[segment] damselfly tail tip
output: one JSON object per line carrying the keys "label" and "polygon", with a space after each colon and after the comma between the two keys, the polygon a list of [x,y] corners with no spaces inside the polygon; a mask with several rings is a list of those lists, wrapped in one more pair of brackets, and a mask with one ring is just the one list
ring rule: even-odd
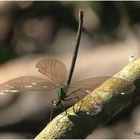
{"label": "damselfly tail tip", "polygon": [[84,11],[85,10],[81,9],[79,11],[79,17],[80,19],[83,18]]}

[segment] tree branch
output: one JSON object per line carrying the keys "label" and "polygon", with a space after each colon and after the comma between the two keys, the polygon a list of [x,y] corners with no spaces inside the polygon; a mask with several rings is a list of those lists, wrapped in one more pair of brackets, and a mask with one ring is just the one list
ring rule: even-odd
{"label": "tree branch", "polygon": [[[120,112],[130,105],[135,98],[139,96],[139,94],[137,94],[137,86],[135,87],[133,83],[138,79],[140,78],[140,59],[138,59],[131,62],[119,72],[101,85],[97,88],[89,95],[85,97],[73,106],[68,109],[67,110],[68,115],[64,112],[55,117],[38,135],[35,139],[41,139],[68,138],[84,138],[90,134],[93,130],[102,125],[111,119],[112,117]],[[129,82],[129,81],[133,81],[133,82]]]}

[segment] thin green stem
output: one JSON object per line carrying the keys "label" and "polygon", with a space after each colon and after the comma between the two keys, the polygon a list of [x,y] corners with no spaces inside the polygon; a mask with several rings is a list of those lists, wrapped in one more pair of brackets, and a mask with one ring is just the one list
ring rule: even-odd
{"label": "thin green stem", "polygon": [[80,10],[79,15],[79,23],[77,35],[76,44],[73,56],[71,65],[70,70],[68,77],[67,83],[68,87],[70,85],[73,73],[76,61],[78,52],[80,42],[82,29],[83,21],[83,12],[84,11]]}

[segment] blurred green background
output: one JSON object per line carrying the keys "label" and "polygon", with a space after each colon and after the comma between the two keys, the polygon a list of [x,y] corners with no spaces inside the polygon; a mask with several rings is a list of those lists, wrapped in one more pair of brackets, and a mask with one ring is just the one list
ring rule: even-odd
{"label": "blurred green background", "polygon": [[[83,79],[89,77],[113,75],[127,64],[129,56],[133,55],[136,58],[140,56],[140,2],[138,1],[133,2],[115,1],[110,1],[106,2],[102,1],[91,2],[85,1],[66,1],[44,1],[40,2],[34,1],[20,1],[12,2],[1,1],[0,4],[0,81],[1,83],[15,77],[23,75],[42,75],[35,71],[35,63],[42,58],[49,56],[50,57],[55,57],[63,61],[69,70],[70,63],[75,42],[78,23],[78,13],[79,9],[84,9],[84,20],[83,31],[77,63],[73,80]],[[0,97],[0,138],[34,138],[44,127],[48,123],[51,106],[51,98],[56,94],[46,94],[41,92],[40,94],[36,93],[22,93],[18,95],[5,95]],[[130,108],[114,118],[108,125],[95,131],[96,132],[91,135],[86,138],[140,138],[135,132],[140,132],[140,113],[139,115],[140,106],[138,105],[130,109]]]}

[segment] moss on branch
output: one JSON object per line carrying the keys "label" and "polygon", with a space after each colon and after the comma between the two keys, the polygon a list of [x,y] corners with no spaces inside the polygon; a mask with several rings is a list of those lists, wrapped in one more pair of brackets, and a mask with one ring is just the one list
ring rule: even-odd
{"label": "moss on branch", "polygon": [[84,138],[95,129],[101,125],[102,125],[112,118],[115,115],[130,105],[136,96],[140,96],[136,92],[137,86],[135,87],[133,83],[134,82],[138,79],[140,78],[140,59],[138,59],[133,61],[126,66],[119,72],[115,75],[109,79],[81,100],[73,106],[68,109],[67,110],[67,114],[64,112],[55,117],[38,135],[35,139],[44,139],[65,138]]}

